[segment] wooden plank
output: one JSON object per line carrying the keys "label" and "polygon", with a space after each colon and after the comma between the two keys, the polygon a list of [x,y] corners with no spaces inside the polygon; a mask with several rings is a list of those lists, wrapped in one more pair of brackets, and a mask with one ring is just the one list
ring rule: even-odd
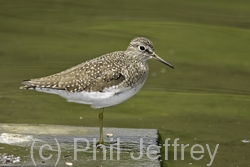
{"label": "wooden plank", "polygon": [[[13,157],[20,157],[20,161],[18,164],[28,165],[59,166],[70,166],[71,164],[74,166],[86,166],[90,167],[95,166],[125,166],[123,167],[132,166],[160,167],[158,143],[158,134],[156,129],[138,129],[116,128],[104,128],[105,140],[105,145],[101,148],[97,148],[95,143],[98,141],[99,128],[93,127],[82,127],[53,125],[37,125],[15,124],[0,124],[0,151],[3,161],[3,156],[14,154]],[[139,158],[136,161],[135,158]]]}

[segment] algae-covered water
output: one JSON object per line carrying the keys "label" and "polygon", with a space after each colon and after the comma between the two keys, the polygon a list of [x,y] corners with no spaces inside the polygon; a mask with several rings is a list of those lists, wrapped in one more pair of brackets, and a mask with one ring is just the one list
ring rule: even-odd
{"label": "algae-covered water", "polygon": [[[169,155],[168,160],[164,159],[164,150],[162,149],[163,166],[178,167],[191,166],[195,167],[205,166],[211,162],[206,143],[214,152],[216,144],[220,144],[211,166],[222,166],[233,167],[250,166],[250,143],[246,143],[250,138],[250,20],[250,1],[199,1],[195,0],[187,1],[182,0],[154,1],[143,0],[135,1],[130,0],[124,1],[76,1],[62,0],[52,1],[16,0],[8,1],[0,0],[0,123],[47,124],[73,125],[80,126],[98,126],[98,110],[91,109],[89,106],[66,102],[59,96],[30,91],[19,90],[20,82],[25,79],[47,76],[103,54],[118,50],[125,50],[130,40],[137,36],[144,36],[153,41],[156,53],[175,66],[173,70],[153,60],[149,60],[150,71],[147,82],[139,93],[122,104],[105,109],[104,127],[133,128],[154,128],[159,130],[163,144],[166,139],[170,138],[169,143],[173,144],[175,139],[179,138],[178,144],[189,144],[184,153],[184,159],[181,159],[181,147],[179,146],[176,161],[174,155],[174,147],[169,147]],[[196,158],[205,155],[199,160],[194,160],[190,154],[190,148],[196,144],[204,145],[204,153],[195,153]]]}

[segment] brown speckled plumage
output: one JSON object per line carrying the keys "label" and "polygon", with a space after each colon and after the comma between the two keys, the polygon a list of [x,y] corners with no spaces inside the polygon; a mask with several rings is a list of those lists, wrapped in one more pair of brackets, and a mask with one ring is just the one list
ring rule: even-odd
{"label": "brown speckled plumage", "polygon": [[122,84],[119,86],[131,86],[139,81],[147,75],[147,67],[141,69],[141,66],[144,66],[142,62],[135,63],[136,60],[128,57],[126,61],[122,61],[126,55],[121,51],[113,52],[97,58],[88,61],[71,68],[59,73],[50,76],[24,81],[25,86],[21,87],[25,89],[38,87],[47,88],[60,89],[64,89],[70,92],[93,91],[97,91],[102,92],[106,88],[117,85]]}
{"label": "brown speckled plumage", "polygon": [[84,91],[91,92],[95,91],[102,92],[106,88],[114,86],[122,87],[133,86],[133,85],[143,81],[143,79],[147,77],[148,69],[147,65],[145,61],[150,57],[148,56],[141,56],[138,54],[134,53],[134,49],[130,48],[136,48],[140,45],[147,46],[149,53],[153,53],[154,50],[153,43],[145,38],[136,38],[131,41],[127,50],[125,51],[119,51],[110,53],[85,62],[66,70],[56,74],[45,77],[34,79],[26,80],[23,82],[24,86],[20,87],[21,89],[44,88],[49,88],[53,89],[66,90],[70,92],[79,92]]}

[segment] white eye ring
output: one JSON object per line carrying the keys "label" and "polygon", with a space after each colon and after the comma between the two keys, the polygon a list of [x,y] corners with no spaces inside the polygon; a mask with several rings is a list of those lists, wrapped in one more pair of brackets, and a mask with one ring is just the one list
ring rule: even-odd
{"label": "white eye ring", "polygon": [[145,47],[141,45],[139,45],[138,48],[139,50],[144,51],[145,49]]}

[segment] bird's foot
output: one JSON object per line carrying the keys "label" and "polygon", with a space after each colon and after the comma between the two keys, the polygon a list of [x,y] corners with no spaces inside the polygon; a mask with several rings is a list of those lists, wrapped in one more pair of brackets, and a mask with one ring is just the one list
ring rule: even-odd
{"label": "bird's foot", "polygon": [[99,141],[96,143],[96,147],[99,148],[108,147],[113,144],[116,144],[117,142],[118,141],[114,141],[108,142]]}

